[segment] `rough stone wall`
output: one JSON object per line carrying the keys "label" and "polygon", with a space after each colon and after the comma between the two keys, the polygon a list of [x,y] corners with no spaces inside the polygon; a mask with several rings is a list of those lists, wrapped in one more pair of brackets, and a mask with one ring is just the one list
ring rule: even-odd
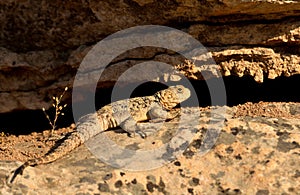
{"label": "rough stone wall", "polygon": [[[0,2],[0,113],[10,112],[14,110],[49,108],[51,104],[51,97],[56,94],[66,86],[71,86],[78,67],[86,53],[99,41],[111,34],[129,27],[148,24],[163,25],[173,27],[188,33],[199,40],[209,50],[224,76],[233,75],[241,76],[250,75],[258,82],[263,82],[264,79],[273,79],[279,76],[289,76],[300,73],[299,61],[300,21],[300,1],[294,1],[272,0],[268,1],[252,0],[213,0],[195,1],[178,0],[161,2],[152,0],[100,1],[92,0],[88,1],[70,0],[65,1],[57,0],[48,1],[44,0],[9,0]],[[158,48],[145,48],[127,52],[113,61],[100,87],[111,86],[120,74],[125,68],[150,59],[171,63],[190,79],[203,79],[198,72],[202,71],[191,63],[179,64],[184,62],[183,58],[173,52]],[[221,76],[216,74],[211,76]]]}

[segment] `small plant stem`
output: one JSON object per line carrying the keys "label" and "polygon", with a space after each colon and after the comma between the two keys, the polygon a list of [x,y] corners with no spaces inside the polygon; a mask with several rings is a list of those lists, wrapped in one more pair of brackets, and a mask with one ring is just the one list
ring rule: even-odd
{"label": "small plant stem", "polygon": [[50,136],[53,136],[54,132],[54,131],[56,128],[56,123],[60,115],[64,115],[65,114],[61,112],[63,108],[64,108],[68,105],[66,103],[64,106],[60,106],[61,101],[63,97],[65,94],[65,93],[68,89],[68,87],[65,87],[65,89],[62,94],[61,94],[58,99],[58,97],[52,97],[52,99],[56,102],[51,105],[55,108],[55,115],[53,121],[52,121],[47,113],[46,114],[45,108],[42,109],[46,117],[49,122],[49,123],[52,127],[51,131],[50,132]]}

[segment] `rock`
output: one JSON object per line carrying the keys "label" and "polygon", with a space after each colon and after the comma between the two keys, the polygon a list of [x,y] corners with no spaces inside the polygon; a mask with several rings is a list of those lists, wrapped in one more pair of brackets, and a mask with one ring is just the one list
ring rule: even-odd
{"label": "rock", "polygon": [[[200,119],[191,114],[200,108],[184,108],[183,112],[188,114],[189,118],[183,120],[184,128],[195,128],[194,123],[185,123],[187,119],[199,121],[193,140],[186,150],[174,161],[158,168],[150,170],[130,171],[113,167],[100,161],[88,150],[86,146],[82,146],[61,159],[53,163],[25,169],[24,175],[18,177],[12,187],[5,186],[5,176],[20,163],[2,161],[0,165],[0,189],[2,194],[41,194],[46,193],[63,194],[130,194],[158,193],[169,194],[186,194],[190,193],[199,194],[259,194],[263,193],[276,194],[295,194],[300,191],[299,184],[299,154],[300,150],[299,135],[299,120],[294,117],[281,117],[274,118],[270,117],[252,116],[238,118],[234,117],[235,109],[226,107],[226,120],[212,149],[205,148],[210,144],[202,142],[208,135],[209,127],[214,127],[217,118],[210,118],[211,114],[208,110],[202,110]],[[175,136],[171,133],[178,124],[176,119],[166,123],[164,127],[155,134],[150,136],[145,140],[138,138],[129,139],[125,134],[107,132],[108,137],[122,147],[131,146],[132,150],[152,149],[159,146]]]}
{"label": "rock", "polygon": [[[229,1],[224,0],[220,1],[204,1],[200,2],[192,0],[187,1],[179,0],[169,3],[149,1],[141,3],[141,1],[120,2],[98,1],[83,2],[79,1],[66,1],[62,3],[58,0],[54,0],[50,2],[44,0],[38,3],[33,3],[29,1],[15,2],[10,1],[1,3],[1,8],[2,12],[0,20],[2,25],[1,36],[1,46],[14,51],[21,51],[23,52],[36,50],[55,49],[66,49],[75,48],[85,44],[94,42],[117,31],[133,26],[147,24],[170,25],[178,25],[183,24],[188,27],[193,23],[200,23],[207,22],[214,23],[218,22],[220,23],[246,21],[251,24],[251,21],[258,20],[269,20],[289,18],[300,16],[297,11],[300,7],[299,2],[278,0],[270,2],[256,1],[243,1],[239,0]],[[264,28],[264,32],[269,32]],[[210,34],[214,34],[209,30]]]}
{"label": "rock", "polygon": [[235,75],[241,77],[245,75],[248,75],[253,77],[256,82],[262,83],[264,80],[264,75],[267,75],[267,79],[274,79],[280,76],[284,76],[288,77],[299,73],[300,68],[299,64],[300,60],[300,57],[295,55],[287,55],[274,52],[274,50],[269,48],[256,48],[258,47],[250,48],[235,47],[231,48],[227,48],[226,50],[213,52],[213,56],[218,65],[219,63],[224,76]]}
{"label": "rock", "polygon": [[[6,113],[18,110],[33,110],[52,107],[51,98],[59,94],[67,86],[71,89],[78,68],[83,59],[99,41],[112,34],[130,27],[149,24],[170,26],[188,33],[201,42],[210,51],[207,55],[213,57],[216,64],[209,62],[203,66],[195,66],[191,63],[184,63],[184,58],[175,52],[161,48],[144,47],[124,52],[111,61],[98,87],[103,88],[112,87],[114,83],[122,73],[137,64],[153,60],[167,63],[178,68],[179,75],[183,75],[187,78],[199,80],[232,75],[244,76],[249,74],[256,82],[262,82],[266,79],[273,79],[279,76],[291,76],[300,72],[299,61],[299,2],[278,0],[274,1],[244,1],[240,0],[228,1],[186,1],[178,0],[167,3],[141,0],[115,2],[103,1],[99,2],[94,0],[89,2],[69,1],[62,2],[55,0],[49,2],[44,0],[38,3],[27,1],[18,2],[8,1],[1,3],[0,60],[0,113]],[[151,80],[163,82],[172,81],[178,81],[182,78],[176,74],[171,73]],[[140,81],[135,77],[141,75],[140,71],[134,78],[130,77],[123,81],[124,85]],[[83,94],[90,90],[88,82],[82,84]],[[88,76],[93,80],[99,76],[96,71],[91,71]],[[67,103],[71,103],[71,94],[64,97]],[[75,102],[84,99],[84,94],[74,99]],[[200,56],[191,56],[196,60]],[[159,35],[163,32],[155,32]],[[181,44],[183,47],[188,44]]]}

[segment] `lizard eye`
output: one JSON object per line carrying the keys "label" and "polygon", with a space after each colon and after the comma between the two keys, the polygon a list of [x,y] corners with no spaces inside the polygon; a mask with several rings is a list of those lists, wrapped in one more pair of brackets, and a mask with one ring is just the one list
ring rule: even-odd
{"label": "lizard eye", "polygon": [[182,88],[178,88],[178,90],[177,88],[178,92],[182,92]]}

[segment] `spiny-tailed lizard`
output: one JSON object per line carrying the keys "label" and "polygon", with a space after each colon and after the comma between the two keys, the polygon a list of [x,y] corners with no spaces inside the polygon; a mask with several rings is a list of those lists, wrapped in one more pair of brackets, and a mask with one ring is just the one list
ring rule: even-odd
{"label": "spiny-tailed lizard", "polygon": [[[62,157],[81,145],[94,136],[111,128],[114,128],[119,126],[128,133],[131,137],[135,135],[135,133],[139,134],[143,139],[147,136],[141,129],[138,122],[150,120],[163,120],[175,118],[178,113],[174,115],[169,111],[177,105],[190,97],[190,90],[181,85],[176,85],[160,91],[151,96],[139,97],[116,101],[101,108],[95,113],[87,115],[80,119],[77,128],[68,137],[64,138],[62,143],[51,150],[42,157],[29,160],[13,171],[7,180],[8,184],[12,183],[18,174],[22,175],[25,168],[29,166],[35,166],[40,164],[44,164],[52,162]],[[100,124],[99,129],[91,128],[94,117],[99,124]]]}

